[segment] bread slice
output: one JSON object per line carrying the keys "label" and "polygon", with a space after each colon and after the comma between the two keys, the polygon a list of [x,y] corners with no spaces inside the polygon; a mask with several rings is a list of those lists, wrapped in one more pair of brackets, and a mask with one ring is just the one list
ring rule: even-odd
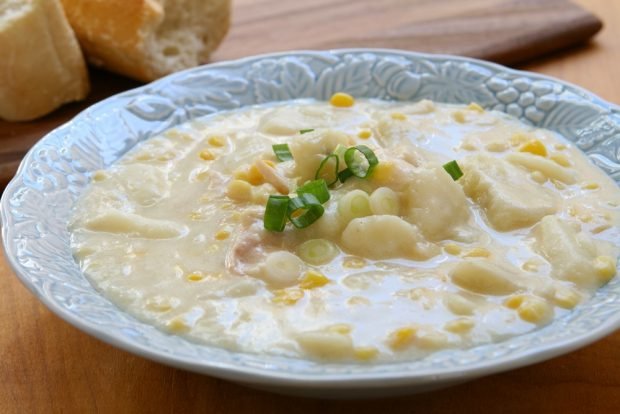
{"label": "bread slice", "polygon": [[0,5],[0,118],[13,121],[34,119],[50,112],[64,103],[82,99],[88,94],[89,84],[86,66],[77,40],[69,25],[58,0],[1,0]]}
{"label": "bread slice", "polygon": [[230,0],[62,0],[69,20],[75,31],[89,61],[94,64],[142,81],[150,81],[175,71],[198,65],[206,62],[211,51],[219,45],[229,28]]}

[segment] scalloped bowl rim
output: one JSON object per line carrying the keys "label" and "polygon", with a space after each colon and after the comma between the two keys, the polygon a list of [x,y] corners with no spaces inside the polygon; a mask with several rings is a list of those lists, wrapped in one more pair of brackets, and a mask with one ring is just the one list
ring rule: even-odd
{"label": "scalloped bowl rim", "polygon": [[[568,87],[601,106],[613,110],[620,111],[620,106],[605,100],[584,88],[566,81],[542,74],[509,68],[499,64],[478,59],[454,55],[413,52],[396,49],[370,48],[348,48],[325,50],[297,50],[260,54],[233,60],[212,63],[177,72],[150,83],[111,96],[84,109],[67,122],[51,130],[30,149],[21,162],[14,177],[6,187],[0,200],[0,213],[4,254],[10,267],[23,284],[50,310],[66,322],[104,342],[139,356],[171,366],[235,381],[260,385],[296,387],[307,386],[317,389],[329,388],[333,389],[369,386],[376,388],[386,388],[402,385],[409,385],[466,380],[529,365],[568,353],[597,341],[620,328],[620,314],[614,318],[610,318],[587,334],[540,346],[535,346],[529,351],[475,363],[471,366],[436,369],[428,368],[417,371],[403,370],[396,373],[339,373],[315,374],[300,372],[279,372],[215,361],[198,361],[174,355],[173,351],[167,354],[152,350],[143,345],[129,342],[116,332],[110,332],[67,311],[41,294],[29,281],[17,262],[13,250],[15,246],[6,242],[11,231],[9,224],[9,198],[18,188],[18,182],[26,165],[30,164],[32,156],[48,136],[69,128],[74,121],[112,102],[119,97],[147,90],[151,85],[166,81],[208,68],[215,69],[234,64],[245,64],[266,59],[300,55],[363,53],[393,54],[420,58],[439,59],[472,63],[504,73],[535,77],[539,80],[545,80]],[[410,361],[382,364],[393,365],[405,364]]]}

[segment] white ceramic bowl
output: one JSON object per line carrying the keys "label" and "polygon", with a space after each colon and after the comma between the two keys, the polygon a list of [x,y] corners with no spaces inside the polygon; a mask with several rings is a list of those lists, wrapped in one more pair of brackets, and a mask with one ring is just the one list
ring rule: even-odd
{"label": "white ceramic bowl", "polygon": [[6,255],[17,276],[50,310],[78,328],[124,350],[167,364],[279,392],[328,397],[367,397],[419,392],[538,362],[583,347],[620,327],[620,278],[615,278],[589,301],[540,330],[498,343],[462,350],[445,350],[418,361],[376,365],[319,363],[282,357],[244,354],[196,344],[158,330],[131,317],[100,295],[83,276],[70,253],[67,223],[72,206],[88,184],[91,172],[109,166],[135,144],[189,119],[247,105],[310,97],[326,100],[335,91],[346,91],[355,96],[397,100],[418,100],[424,98],[453,103],[477,102],[485,107],[504,111],[526,122],[559,132],[589,154],[590,158],[616,180],[620,180],[620,119],[618,108],[577,87],[541,75],[511,70],[497,65],[468,58],[419,54],[393,50],[358,49],[323,52],[294,52],[260,56],[209,65],[177,73],[143,87],[114,96],[87,109],[70,122],[47,135],[26,155],[15,178],[4,191],[1,203],[2,235]]}

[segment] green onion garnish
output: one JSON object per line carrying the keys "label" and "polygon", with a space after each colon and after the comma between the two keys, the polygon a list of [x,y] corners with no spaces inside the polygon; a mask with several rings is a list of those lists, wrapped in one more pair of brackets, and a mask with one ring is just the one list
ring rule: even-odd
{"label": "green onion garnish", "polygon": [[[339,162],[339,156],[333,153],[324,158],[321,162],[315,174],[315,180],[321,179],[325,180],[328,186],[335,184],[338,180]],[[330,162],[331,158],[335,160],[335,166],[332,174],[327,170],[327,166]]]}
{"label": "green onion garnish", "polygon": [[304,134],[307,133],[314,131],[314,129],[303,129],[299,131],[300,134]]}
{"label": "green onion garnish", "polygon": [[346,168],[338,173],[338,180],[342,183],[343,183],[349,178],[352,176],[353,176],[353,174],[349,168]]}
{"label": "green onion garnish", "polygon": [[455,160],[453,160],[443,165],[444,170],[452,177],[454,181],[458,181],[457,180],[464,175],[458,164]]}
{"label": "green onion garnish", "polygon": [[264,228],[271,231],[282,232],[285,228],[290,200],[289,196],[275,195],[270,195],[267,202],[264,217]]}
{"label": "green onion garnish", "polygon": [[272,146],[272,147],[276,157],[279,161],[288,161],[293,160],[293,156],[291,152],[290,151],[288,144],[276,144]]}
{"label": "green onion garnish", "polygon": [[321,204],[325,203],[329,200],[330,196],[327,184],[324,179],[313,180],[296,189],[297,194],[300,196],[303,194],[311,194],[316,197]]}
{"label": "green onion garnish", "polygon": [[[378,159],[372,150],[366,146],[362,145],[348,148],[344,153],[344,157],[347,168],[353,176],[360,178],[367,178],[378,163]],[[358,152],[362,154],[364,158],[363,159],[357,155]]]}
{"label": "green onion garnish", "polygon": [[288,217],[295,227],[300,228],[304,228],[309,226],[321,217],[324,213],[324,209],[319,200],[314,195],[307,193],[302,193],[302,194],[291,199],[288,205]]}

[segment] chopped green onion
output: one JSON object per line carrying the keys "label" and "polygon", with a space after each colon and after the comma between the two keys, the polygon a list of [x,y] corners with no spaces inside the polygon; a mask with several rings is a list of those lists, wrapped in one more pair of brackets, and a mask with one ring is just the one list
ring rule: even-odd
{"label": "chopped green onion", "polygon": [[[321,179],[321,178],[325,180],[328,186],[335,184],[338,180],[339,162],[339,156],[333,153],[324,158],[321,162],[315,174],[315,180]],[[334,171],[332,179],[332,175],[328,175],[329,171],[324,171],[329,162],[330,159],[335,159],[335,164]]]}
{"label": "chopped green onion", "polygon": [[279,161],[288,161],[293,160],[293,156],[291,152],[290,151],[288,144],[276,144],[272,146],[272,147],[276,157]]}
{"label": "chopped green onion", "polygon": [[304,228],[309,226],[321,217],[324,213],[324,209],[319,200],[314,195],[307,193],[302,193],[302,194],[291,199],[288,205],[288,218],[296,228]]}
{"label": "chopped green onion", "polygon": [[303,129],[299,131],[300,134],[304,134],[307,133],[314,131],[314,129]]}
{"label": "chopped green onion", "polygon": [[349,178],[352,176],[353,176],[353,174],[349,168],[346,168],[338,173],[338,180],[342,183],[343,183]]}
{"label": "chopped green onion", "polygon": [[264,217],[264,228],[271,231],[281,232],[284,230],[286,223],[289,205],[291,200],[288,196],[276,195],[270,195],[267,202]]}
{"label": "chopped green onion", "polygon": [[457,180],[464,175],[458,164],[455,160],[453,160],[443,165],[444,170],[452,177],[454,181],[458,181]]}
{"label": "chopped green onion", "polygon": [[321,204],[329,200],[330,196],[327,184],[324,179],[319,179],[317,180],[311,181],[296,189],[296,193],[300,196],[303,194],[311,194],[317,198]]}
{"label": "chopped green onion", "polygon": [[[344,153],[344,157],[347,168],[351,174],[359,178],[367,178],[378,163],[378,159],[372,150],[366,146],[362,145],[348,148]],[[365,159],[363,161],[357,154],[357,152],[361,153]],[[350,175],[345,178],[346,180]]]}

